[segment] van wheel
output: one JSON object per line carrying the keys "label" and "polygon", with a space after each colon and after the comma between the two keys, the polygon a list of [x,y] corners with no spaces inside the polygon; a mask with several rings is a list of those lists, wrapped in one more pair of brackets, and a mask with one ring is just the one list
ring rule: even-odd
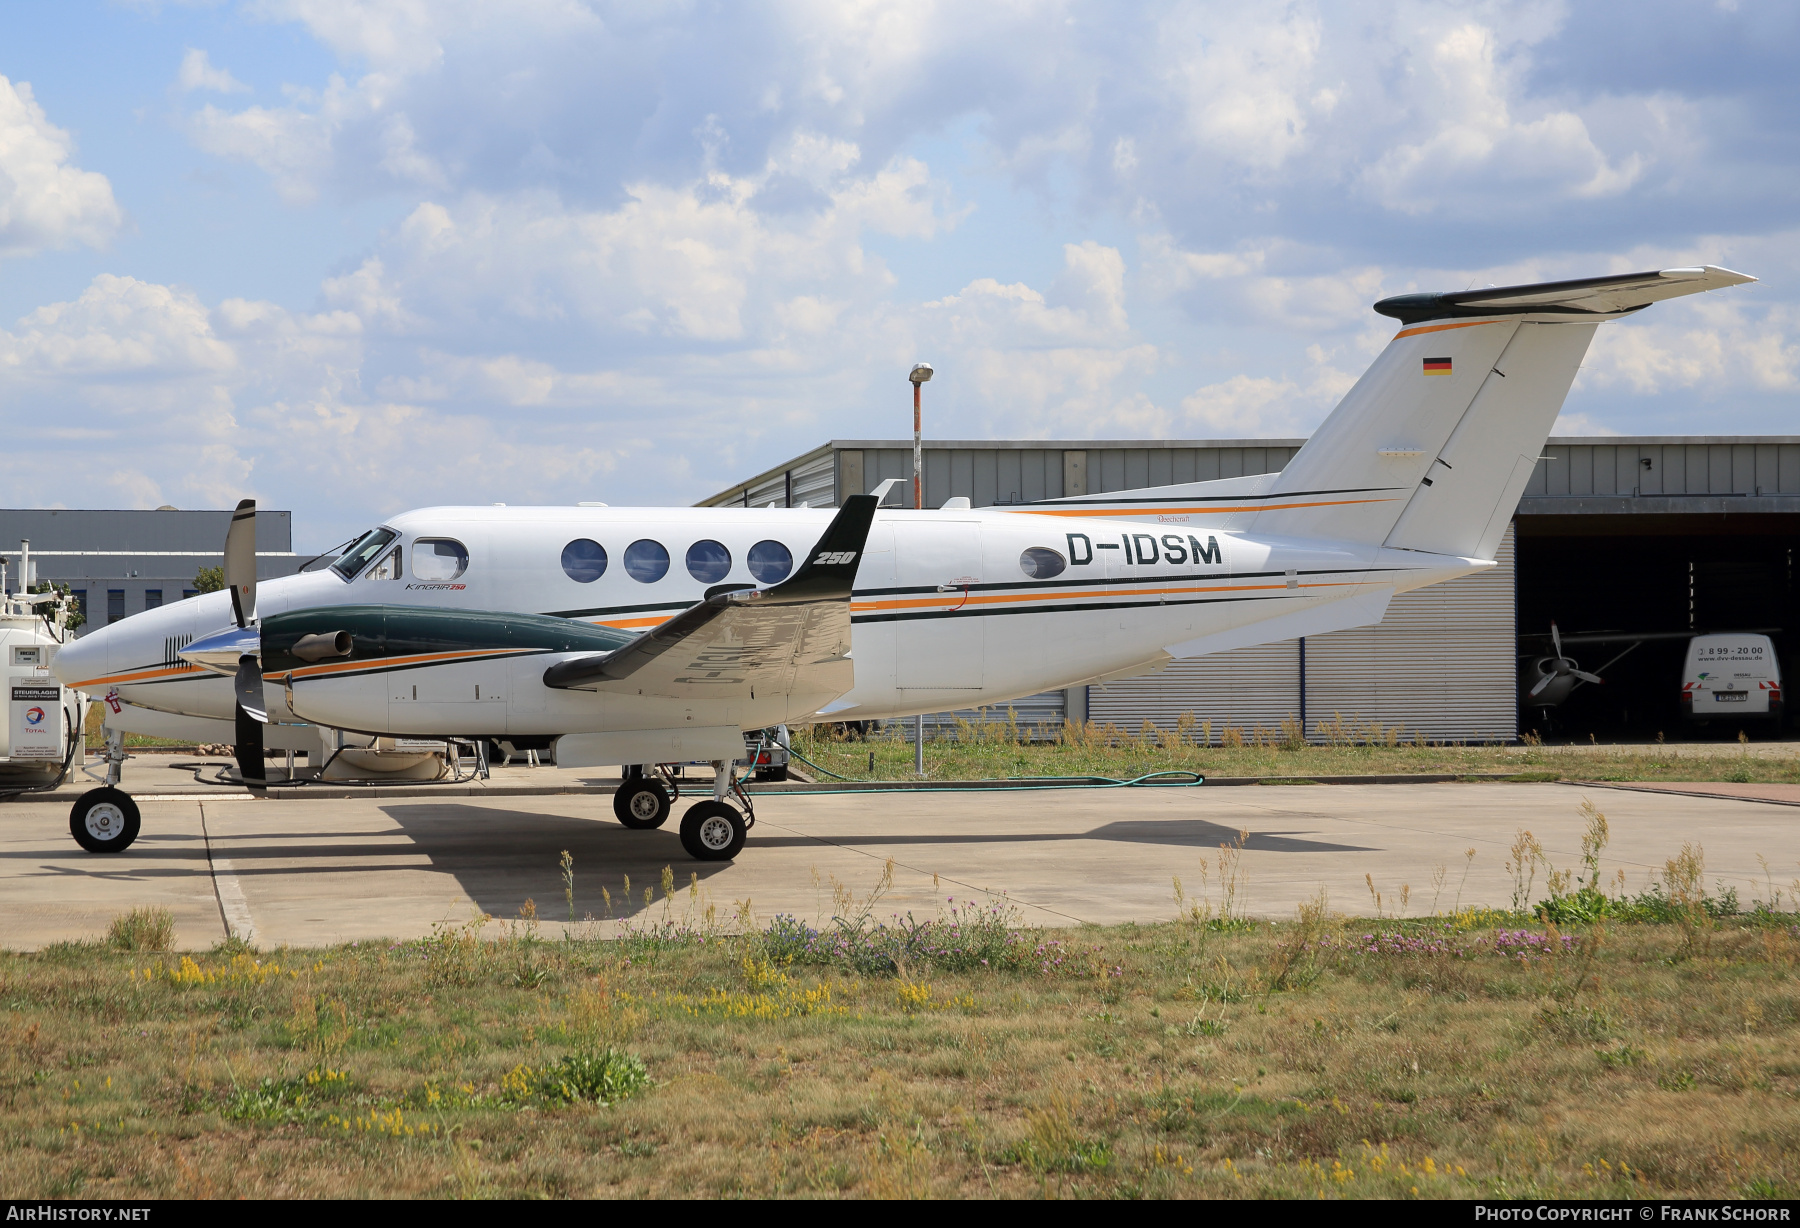
{"label": "van wheel", "polygon": [[134,842],[140,832],[140,814],[137,805],[129,795],[115,788],[104,787],[89,791],[78,798],[71,809],[70,824],[71,834],[78,844],[91,853],[104,854],[122,852]]}

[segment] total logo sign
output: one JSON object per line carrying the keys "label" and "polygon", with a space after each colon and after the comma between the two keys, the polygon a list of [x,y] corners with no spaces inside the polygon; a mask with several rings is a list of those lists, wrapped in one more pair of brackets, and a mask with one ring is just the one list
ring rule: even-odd
{"label": "total logo sign", "polygon": [[55,685],[16,683],[11,686],[11,708],[9,757],[16,759],[60,759],[63,750],[62,723],[58,716],[60,709],[60,691]]}

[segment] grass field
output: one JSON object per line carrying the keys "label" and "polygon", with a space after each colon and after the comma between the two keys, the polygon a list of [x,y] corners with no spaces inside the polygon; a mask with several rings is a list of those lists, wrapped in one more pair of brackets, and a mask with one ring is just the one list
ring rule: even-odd
{"label": "grass field", "polygon": [[[1178,729],[1126,731],[1110,726],[1065,727],[1055,740],[1034,740],[997,711],[985,723],[965,723],[953,736],[926,740],[926,773],[932,779],[989,779],[1016,776],[1098,775],[1122,779],[1157,770],[1187,770],[1220,777],[1510,773],[1529,779],[1574,779],[1616,781],[1800,782],[1800,743],[1745,742],[1689,743],[1662,746],[1546,745],[1478,746],[1407,741],[1392,727],[1362,726],[1343,729],[1336,743],[1300,742],[1294,729],[1234,730],[1224,746],[1217,743],[1224,731],[1187,724]],[[913,748],[896,724],[866,740],[836,740],[826,725],[796,732],[794,746],[800,753],[827,771],[856,780],[913,780]]]}
{"label": "grass field", "polygon": [[531,917],[448,927],[428,941],[258,953],[228,946],[188,957],[168,952],[167,914],[121,916],[106,940],[0,956],[0,1184],[12,1197],[773,1196],[1795,1197],[1800,1191],[1800,917],[1781,888],[1760,908],[1706,897],[1699,850],[1673,858],[1658,890],[1616,900],[1565,874],[1539,915],[1468,911],[1414,921],[1336,919],[1315,904],[1281,925],[1233,917],[1234,852],[1222,849],[1200,900],[1172,883],[1169,923],[1042,933],[1019,929],[1004,901],[946,900],[933,919],[888,918],[878,895],[838,887],[831,919],[720,919],[665,873],[648,921],[623,940],[544,940]]}

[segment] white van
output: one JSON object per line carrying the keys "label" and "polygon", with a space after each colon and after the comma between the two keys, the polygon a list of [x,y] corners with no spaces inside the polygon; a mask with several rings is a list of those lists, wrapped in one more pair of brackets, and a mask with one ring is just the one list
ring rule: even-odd
{"label": "white van", "polygon": [[1773,644],[1766,635],[1742,633],[1697,635],[1689,642],[1680,700],[1683,716],[1698,720],[1731,719],[1781,719],[1782,707],[1780,672]]}

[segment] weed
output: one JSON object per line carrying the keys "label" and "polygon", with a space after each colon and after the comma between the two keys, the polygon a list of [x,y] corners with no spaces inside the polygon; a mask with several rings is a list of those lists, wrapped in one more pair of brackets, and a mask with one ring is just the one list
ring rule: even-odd
{"label": "weed", "polygon": [[172,914],[167,908],[139,907],[117,916],[110,922],[106,942],[114,949],[130,952],[167,952],[173,944],[174,922]]}

